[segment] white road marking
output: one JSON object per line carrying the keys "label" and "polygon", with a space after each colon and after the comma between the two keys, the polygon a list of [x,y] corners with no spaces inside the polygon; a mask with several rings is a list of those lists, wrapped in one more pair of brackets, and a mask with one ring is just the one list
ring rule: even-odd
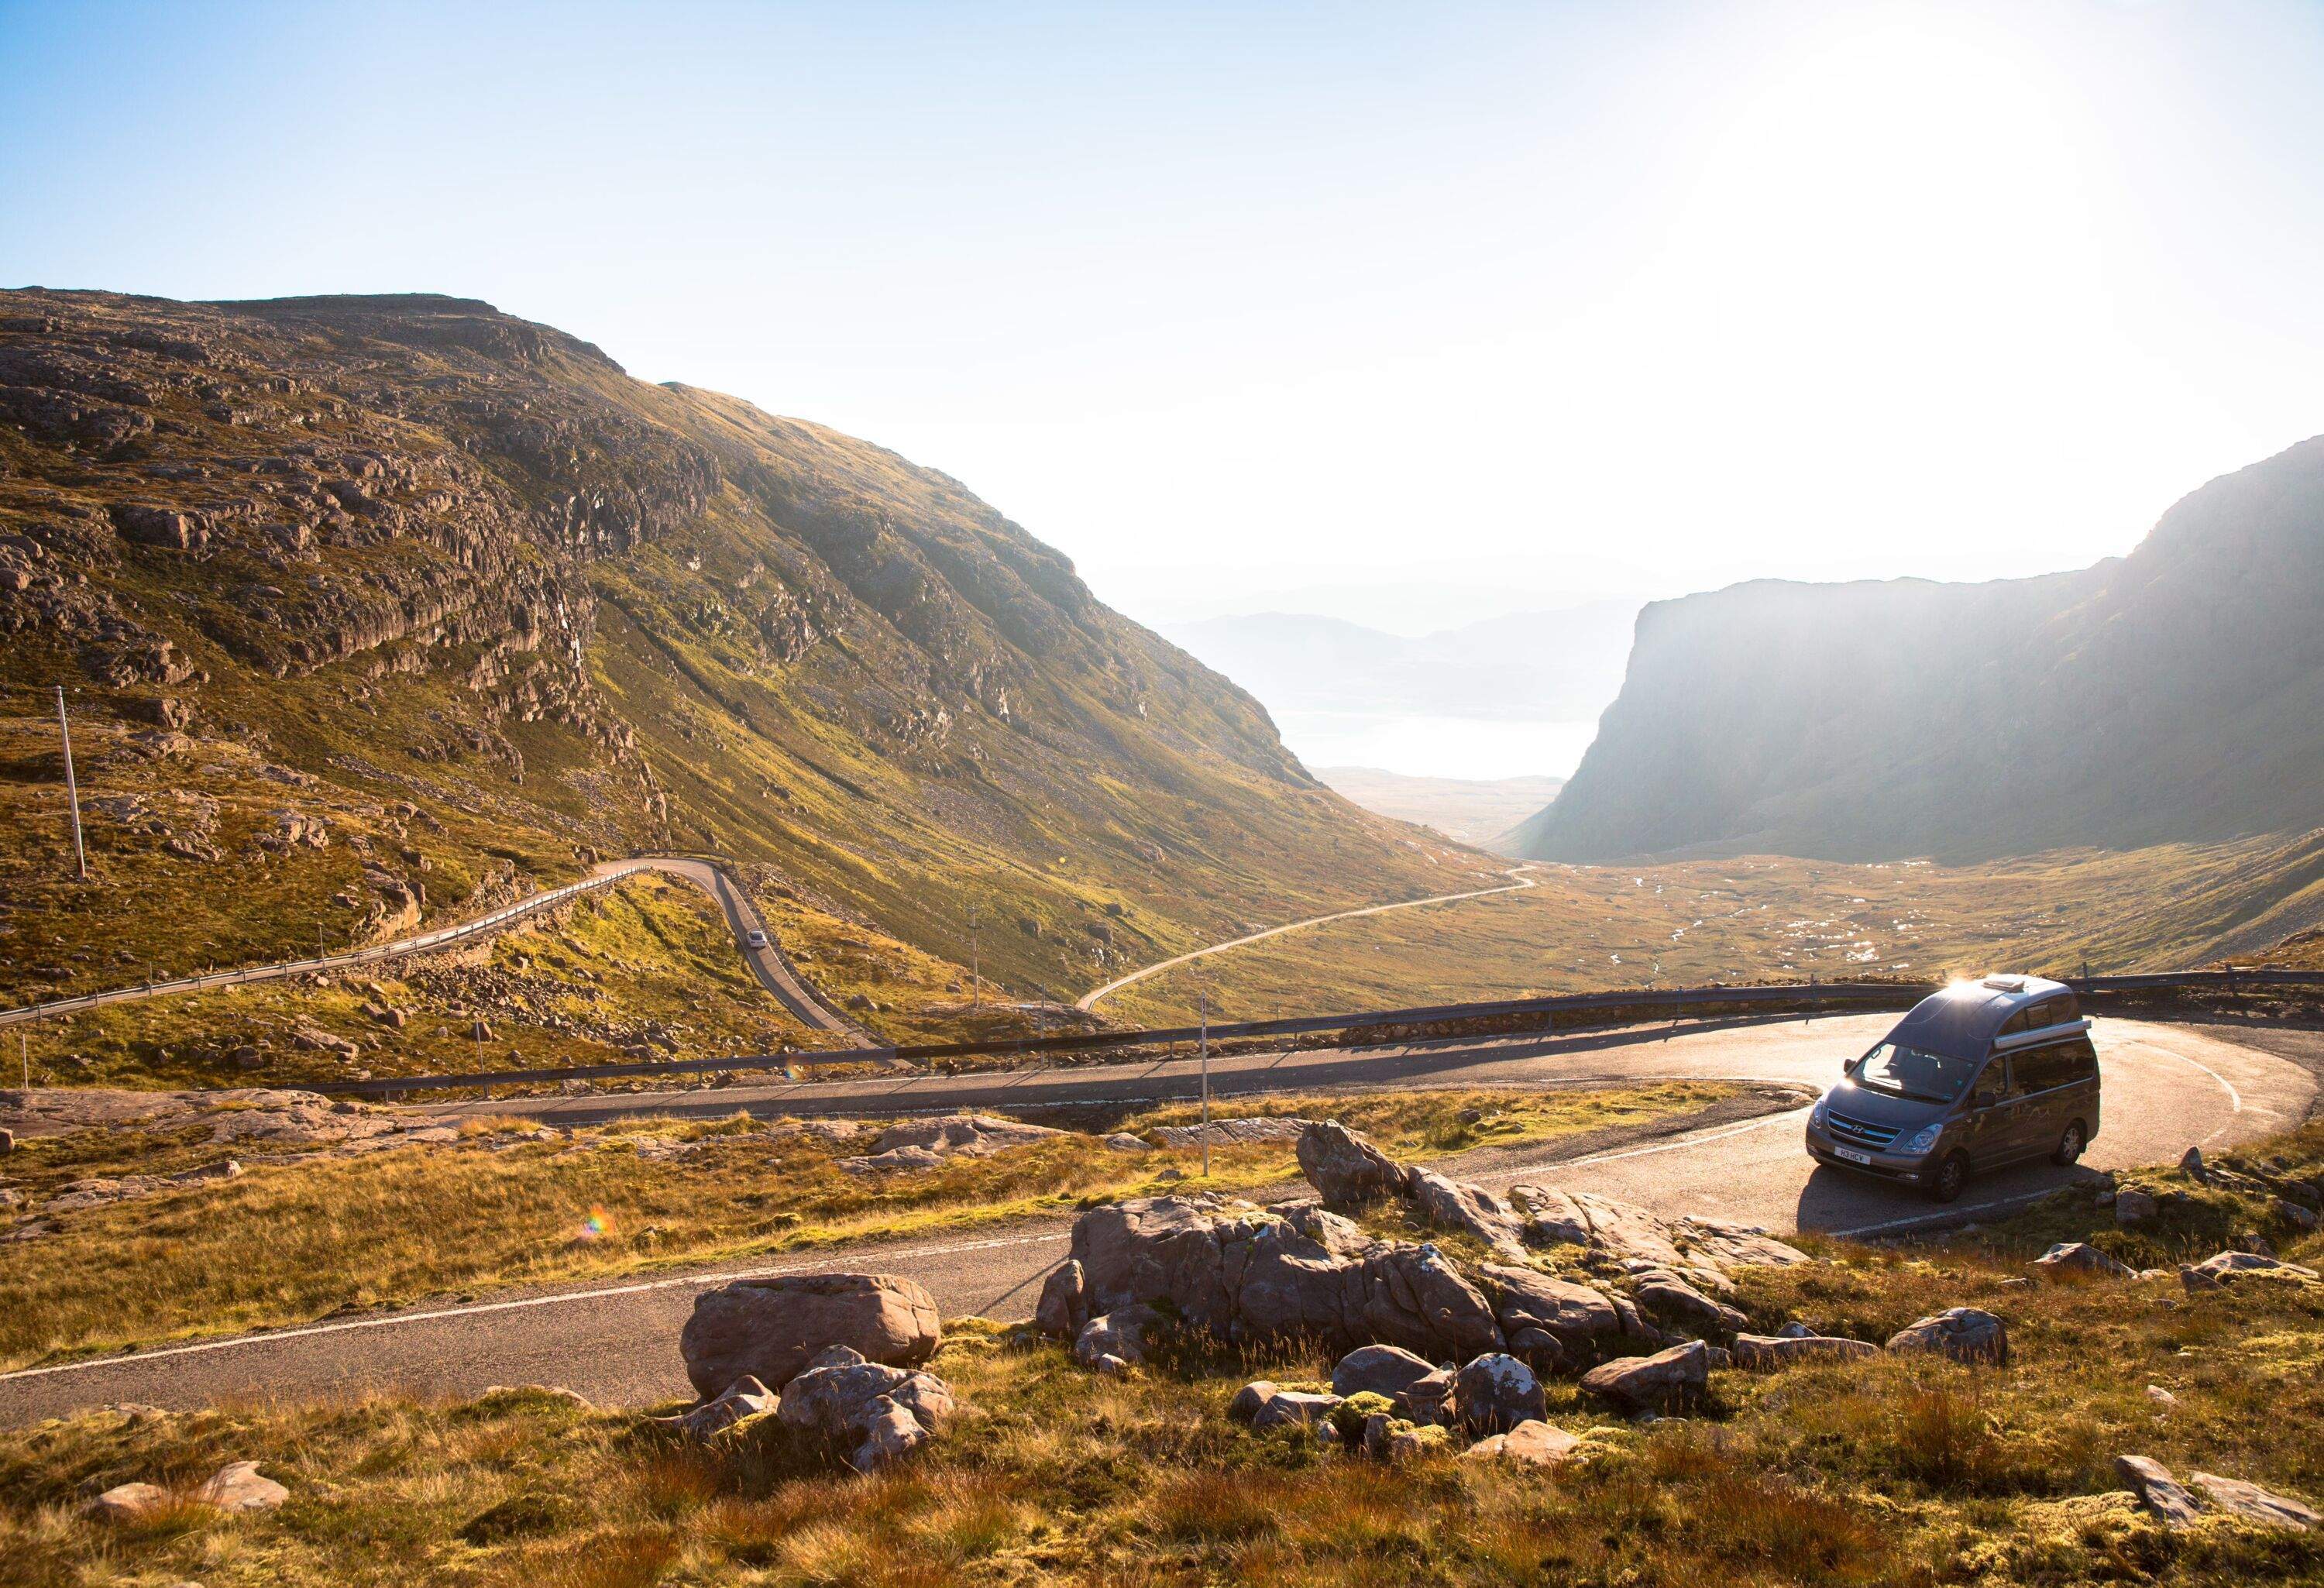
{"label": "white road marking", "polygon": [[[610,1287],[326,1324],[124,1353],[0,1373],[0,1383],[106,1368],[322,1335],[486,1315],[669,1289],[708,1287],[822,1268],[828,1259],[806,1260],[713,1274],[694,1274]],[[893,1251],[881,1254],[883,1259],[947,1255],[1070,1240],[1070,1232],[1062,1232]]]}
{"label": "white road marking", "polygon": [[1824,1234],[1840,1238],[1850,1238],[1960,1219],[1969,1214],[2023,1205],[2054,1195],[2057,1187],[2050,1188],[1978,1204],[1952,1207],[1942,1211],[1849,1228],[1809,1233]]}
{"label": "white road marking", "polygon": [[1703,1133],[1683,1136],[1646,1146],[1606,1152],[1567,1160],[1550,1160],[1533,1166],[1489,1172],[1468,1177],[1471,1181],[1514,1180],[1524,1176],[1563,1171],[1702,1145],[1771,1125],[1794,1121],[1806,1113],[1812,1105],[1805,1105]]}

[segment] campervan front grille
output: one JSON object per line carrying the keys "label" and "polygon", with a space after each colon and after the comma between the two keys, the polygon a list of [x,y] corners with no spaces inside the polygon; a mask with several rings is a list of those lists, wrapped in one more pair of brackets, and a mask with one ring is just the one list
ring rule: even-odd
{"label": "campervan front grille", "polygon": [[1867,1149],[1883,1149],[1892,1143],[1899,1133],[1899,1128],[1856,1119],[1835,1112],[1828,1114],[1826,1123],[1829,1133],[1838,1142]]}

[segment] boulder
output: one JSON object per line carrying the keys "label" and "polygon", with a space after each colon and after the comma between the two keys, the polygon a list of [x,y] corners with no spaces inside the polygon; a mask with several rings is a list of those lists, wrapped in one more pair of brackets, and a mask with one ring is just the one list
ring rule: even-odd
{"label": "boulder", "polygon": [[1342,1404],[1342,1398],[1336,1395],[1278,1390],[1260,1404],[1250,1418],[1253,1430],[1263,1431],[1293,1425],[1310,1426],[1320,1425]]}
{"label": "boulder", "polygon": [[1277,1385],[1269,1380],[1254,1380],[1242,1387],[1231,1400],[1227,1409],[1227,1416],[1232,1420],[1249,1424],[1267,1401],[1280,1392]]}
{"label": "boulder", "polygon": [[2132,1188],[2123,1188],[2116,1194],[2113,1205],[2115,1220],[2118,1226],[2128,1227],[2153,1217],[2159,1209],[2156,1199],[2146,1192]]}
{"label": "boulder", "polygon": [[678,1436],[697,1441],[706,1441],[745,1420],[775,1409],[775,1396],[755,1377],[744,1376],[715,1398],[682,1414],[653,1419],[658,1425]]}
{"label": "boulder", "polygon": [[1407,1172],[1367,1138],[1333,1121],[1308,1123],[1298,1137],[1296,1151],[1301,1172],[1322,1196],[1326,1206],[1356,1206],[1405,1194]]}
{"label": "boulder", "polygon": [[1505,1353],[1489,1353],[1477,1356],[1460,1369],[1454,1379],[1452,1399],[1452,1423],[1473,1436],[1508,1432],[1524,1421],[1543,1419],[1546,1410],[1545,1394],[1533,1371],[1523,1362]]}
{"label": "boulder", "polygon": [[1677,1329],[1704,1334],[1732,1334],[1748,1326],[1748,1320],[1739,1310],[1707,1297],[1674,1273],[1665,1269],[1650,1269],[1637,1275],[1634,1298],[1641,1309],[1659,1322]]}
{"label": "boulder", "polygon": [[748,1375],[779,1389],[788,1385],[821,1352],[833,1345],[848,1345],[872,1362],[915,1367],[932,1357],[940,1341],[940,1325],[934,1303],[923,1287],[905,1278],[874,1274],[835,1273],[779,1276],[737,1281],[700,1295],[679,1338],[688,1379],[706,1399]]}
{"label": "boulder", "polygon": [[2179,1528],[2192,1525],[2200,1517],[2200,1508],[2192,1496],[2175,1481],[2167,1468],[2148,1457],[2128,1454],[2116,1456],[2115,1472],[2142,1505],[2169,1528]]}
{"label": "boulder", "polygon": [[1150,1144],[1138,1136],[1125,1132],[1114,1132],[1102,1138],[1102,1144],[1110,1150],[1130,1153],[1145,1153],[1154,1149]]}
{"label": "boulder", "polygon": [[1076,1336],[1071,1352],[1075,1361],[1085,1366],[1097,1367],[1102,1358],[1112,1357],[1126,1366],[1145,1361],[1144,1333],[1161,1321],[1161,1315],[1150,1306],[1134,1305],[1090,1318]]}
{"label": "boulder", "polygon": [[[1475,1270],[1475,1283],[1490,1304],[1509,1350],[1526,1358],[1537,1371],[1594,1361],[1626,1334],[1623,1313],[1607,1293],[1588,1285],[1552,1277],[1534,1269],[1483,1264]],[[1557,1348],[1554,1353],[1543,1345],[1545,1335]]]}
{"label": "boulder", "polygon": [[1464,1454],[1464,1459],[1508,1459],[1547,1466],[1557,1465],[1576,1459],[1581,1441],[1574,1436],[1541,1419],[1523,1421],[1504,1434],[1492,1435],[1474,1444]]}
{"label": "boulder", "polygon": [[[1206,1130],[1212,1145],[1267,1144],[1295,1141],[1313,1122],[1296,1116],[1266,1116],[1211,1121]],[[1201,1124],[1157,1128],[1155,1133],[1165,1146],[1198,1149],[1204,1141],[1206,1128]]]}
{"label": "boulder", "polygon": [[162,1510],[174,1502],[171,1493],[159,1486],[147,1482],[136,1482],[115,1486],[97,1495],[88,1502],[87,1509],[95,1518],[110,1522],[133,1521]]}
{"label": "boulder", "polygon": [[1373,1241],[1349,1221],[1313,1206],[1289,1205],[1269,1210],[1205,1196],[1136,1199],[1091,1209],[1075,1222],[1071,1255],[1082,1266],[1092,1315],[1130,1305],[1167,1306],[1184,1321],[1229,1338],[1309,1337],[1342,1350],[1362,1343],[1387,1343],[1439,1361],[1501,1349],[1503,1337],[1483,1297],[1434,1247]]}
{"label": "boulder", "polygon": [[1070,1258],[1050,1272],[1044,1284],[1035,1313],[1035,1327],[1054,1337],[1067,1338],[1076,1335],[1088,1318],[1085,1276],[1081,1263]]}
{"label": "boulder", "polygon": [[1939,1353],[1959,1362],[2004,1364],[2009,1360],[2006,1327],[1998,1316],[1978,1309],[1957,1307],[1916,1321],[1889,1338],[1885,1348],[1893,1353]]}
{"label": "boulder", "polygon": [[1581,1380],[1581,1389],[1631,1413],[1664,1411],[1698,1399],[1707,1390],[1710,1362],[1707,1348],[1700,1342],[1690,1342],[1646,1357],[1618,1358],[1591,1370]]}
{"label": "boulder", "polygon": [[2210,1507],[2258,1524],[2304,1531],[2315,1528],[2324,1518],[2306,1504],[2242,1481],[2195,1471],[2189,1480]]}
{"label": "boulder", "polygon": [[872,1144],[875,1157],[910,1147],[934,1153],[938,1159],[955,1155],[985,1156],[1007,1147],[1021,1145],[1065,1135],[1065,1131],[981,1114],[964,1114],[900,1122],[887,1128]]}
{"label": "boulder", "polygon": [[1449,1421],[1455,1379],[1453,1369],[1441,1368],[1411,1383],[1391,1397],[1395,1414],[1416,1424],[1426,1426],[1441,1425]]}
{"label": "boulder", "polygon": [[245,1461],[230,1463],[216,1472],[194,1492],[194,1500],[228,1513],[246,1513],[276,1510],[289,1500],[289,1491],[283,1485],[259,1473],[257,1462]]}
{"label": "boulder", "polygon": [[776,1415],[782,1426],[809,1436],[839,1452],[854,1470],[869,1472],[890,1462],[937,1435],[955,1409],[949,1386],[933,1374],[907,1371],[873,1361],[823,1366],[801,1372],[784,1387]]}
{"label": "boulder", "polygon": [[1878,1348],[1870,1343],[1848,1338],[1811,1335],[1765,1336],[1738,1333],[1729,1350],[1734,1366],[1749,1371],[1772,1371],[1801,1362],[1856,1360],[1877,1355]]}
{"label": "boulder", "polygon": [[1757,1227],[1692,1216],[1671,1220],[1617,1199],[1537,1186],[1513,1186],[1510,1200],[1523,1213],[1526,1241],[1535,1246],[1579,1245],[1614,1262],[1669,1270],[1696,1288],[1720,1297],[1733,1293],[1730,1269],[1746,1266],[1792,1266],[1810,1260],[1806,1255]]}
{"label": "boulder", "polygon": [[2034,1260],[2031,1266],[2035,1276],[2053,1280],[2067,1277],[2117,1279],[2135,1278],[2135,1271],[2116,1258],[2085,1242],[2059,1242],[2050,1247],[2041,1258]]}
{"label": "boulder", "polygon": [[1370,1390],[1393,1399],[1414,1384],[1439,1371],[1425,1359],[1394,1345],[1370,1344],[1345,1354],[1335,1366],[1332,1377],[1332,1390],[1344,1397]]}
{"label": "boulder", "polygon": [[1485,1189],[1423,1168],[1406,1170],[1405,1194],[1416,1211],[1431,1224],[1471,1234],[1507,1261],[1521,1262],[1525,1260],[1524,1217],[1514,1205]]}
{"label": "boulder", "polygon": [[917,1146],[902,1146],[872,1155],[847,1157],[834,1159],[835,1167],[848,1174],[862,1175],[918,1171],[937,1168],[945,1161],[944,1156],[927,1148]]}
{"label": "boulder", "polygon": [[2181,1268],[2180,1276],[2189,1291],[2222,1288],[2240,1279],[2255,1275],[2290,1280],[2316,1280],[2319,1277],[2317,1270],[2267,1256],[2246,1251],[2230,1251],[2219,1252],[2203,1262]]}

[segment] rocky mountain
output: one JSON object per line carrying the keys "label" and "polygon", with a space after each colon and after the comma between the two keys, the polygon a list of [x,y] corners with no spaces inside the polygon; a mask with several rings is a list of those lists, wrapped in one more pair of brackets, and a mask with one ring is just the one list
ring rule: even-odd
{"label": "rocky mountain", "polygon": [[[346,936],[576,872],[594,856],[673,848],[734,854],[947,957],[964,958],[974,909],[987,972],[1062,991],[1110,965],[1190,945],[1236,923],[1430,891],[1480,863],[1359,811],[1305,774],[1259,706],[1229,681],[1095,601],[1067,561],[948,477],[866,443],[713,392],[637,382],[590,344],[466,300],[415,295],[203,304],[39,290],[0,293],[0,952],[13,977],[103,983],[107,962],[228,960]],[[94,884],[72,881],[49,684],[71,686]]]}
{"label": "rocky mountain", "polygon": [[2126,847],[2301,829],[2324,823],[2324,437],[2205,485],[2170,509],[2133,553],[2077,572],[1968,586],[1911,580],[1828,586],[1763,581],[1650,606],[1642,614],[1623,688],[1572,781],[1515,836],[1523,854],[1586,862],[1644,854],[1775,853],[1832,859],[1983,858],[2080,845]]}

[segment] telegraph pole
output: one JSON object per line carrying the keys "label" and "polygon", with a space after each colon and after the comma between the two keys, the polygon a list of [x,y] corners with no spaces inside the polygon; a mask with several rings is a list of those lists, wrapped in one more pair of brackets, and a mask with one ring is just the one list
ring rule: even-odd
{"label": "telegraph pole", "polygon": [[1197,970],[1198,1006],[1200,1013],[1199,1038],[1202,1101],[1202,1175],[1207,1180],[1211,1171],[1211,1094],[1207,1023],[1208,1019],[1206,978]]}
{"label": "telegraph pole", "polygon": [[88,877],[78,801],[77,782],[72,757],[64,688],[57,685],[55,691],[62,744],[78,880],[86,881]]}

